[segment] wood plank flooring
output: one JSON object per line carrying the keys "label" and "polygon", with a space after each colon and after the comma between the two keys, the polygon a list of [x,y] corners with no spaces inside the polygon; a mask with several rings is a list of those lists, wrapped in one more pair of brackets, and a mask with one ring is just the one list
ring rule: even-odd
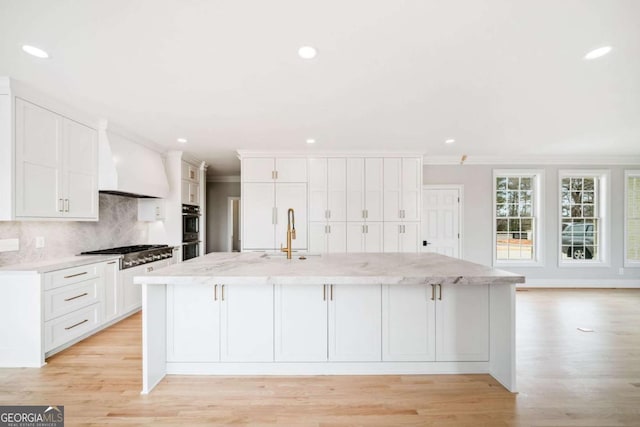
{"label": "wood plank flooring", "polygon": [[[488,375],[274,377],[211,377],[169,376],[148,396],[141,396],[141,317],[136,315],[52,357],[43,369],[0,369],[0,404],[60,404],[65,406],[66,425],[158,425],[357,426],[640,426],[640,290],[530,290],[517,293],[517,333],[519,394],[510,394]],[[578,327],[594,328],[594,332],[579,332]]]}

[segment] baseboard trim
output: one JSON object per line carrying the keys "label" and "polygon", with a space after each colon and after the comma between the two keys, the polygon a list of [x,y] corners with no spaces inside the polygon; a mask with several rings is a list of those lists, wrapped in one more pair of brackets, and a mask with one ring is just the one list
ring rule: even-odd
{"label": "baseboard trim", "polygon": [[516,288],[620,288],[631,289],[640,288],[640,279],[526,279],[525,284],[518,284]]}

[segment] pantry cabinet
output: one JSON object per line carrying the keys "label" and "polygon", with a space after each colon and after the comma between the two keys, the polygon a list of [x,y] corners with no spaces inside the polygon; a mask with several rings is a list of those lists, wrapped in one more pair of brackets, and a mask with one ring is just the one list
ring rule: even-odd
{"label": "pantry cabinet", "polygon": [[422,172],[422,163],[420,159],[412,157],[408,158],[384,158],[384,221],[420,221],[421,204]]}
{"label": "pantry cabinet", "polygon": [[311,222],[309,225],[309,251],[313,253],[345,253],[347,250],[347,222]]}
{"label": "pantry cabinet", "polygon": [[418,252],[420,247],[420,222],[384,222],[384,248],[383,252],[389,253],[398,252]]}
{"label": "pantry cabinet", "polygon": [[15,219],[51,219],[98,220],[98,190],[97,173],[98,169],[97,134],[96,130],[35,104],[20,98],[15,98]]}
{"label": "pantry cabinet", "polygon": [[307,174],[306,159],[302,157],[295,157],[291,158],[283,157],[247,157],[242,160],[242,182],[268,182],[291,183],[307,183]]}
{"label": "pantry cabinet", "polygon": [[347,158],[347,221],[382,221],[384,208],[383,199],[383,158]]}
{"label": "pantry cabinet", "polygon": [[347,252],[350,253],[367,252],[372,253],[379,252],[383,252],[383,222],[348,222],[346,226],[346,238]]}

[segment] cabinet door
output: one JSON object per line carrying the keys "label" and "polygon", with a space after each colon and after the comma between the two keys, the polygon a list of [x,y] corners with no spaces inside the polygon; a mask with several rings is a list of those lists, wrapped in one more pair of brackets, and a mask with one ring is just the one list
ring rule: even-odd
{"label": "cabinet door", "polygon": [[429,285],[383,285],[382,308],[382,321],[383,361],[435,361],[435,288]]}
{"label": "cabinet door", "polygon": [[392,253],[401,252],[401,242],[402,222],[384,222],[384,253]]}
{"label": "cabinet door", "polygon": [[347,223],[343,222],[331,222],[327,224],[327,248],[326,252],[331,253],[345,253],[347,250],[347,237],[346,233]]}
{"label": "cabinet door", "polygon": [[330,221],[346,221],[347,211],[346,202],[346,159],[342,158],[329,158],[327,161],[327,208],[328,212],[327,219]]}
{"label": "cabinet door", "polygon": [[336,361],[381,361],[381,286],[367,285],[333,285],[329,293],[329,360]]}
{"label": "cabinet door", "polygon": [[258,361],[264,362],[273,361],[274,352],[274,321],[273,286],[267,285],[224,285],[221,290],[221,361],[245,362]]}
{"label": "cabinet door", "polygon": [[398,221],[402,218],[401,213],[402,206],[401,202],[402,192],[402,158],[384,158],[384,221]]}
{"label": "cabinet door", "polygon": [[442,285],[438,290],[436,305],[436,361],[487,361],[489,357],[489,285]]}
{"label": "cabinet door", "polygon": [[199,184],[190,183],[189,186],[189,199],[192,205],[199,205],[200,203],[200,191]]}
{"label": "cabinet door", "polygon": [[276,224],[276,234],[275,236],[276,246],[279,250],[280,244],[286,247],[287,216],[289,208],[293,208],[295,217],[296,239],[291,241],[293,249],[307,249],[307,195],[306,184],[298,183],[276,183],[275,188]]}
{"label": "cabinet door", "polygon": [[420,252],[420,222],[402,222],[402,232],[400,235],[400,248],[401,252],[410,253]]}
{"label": "cabinet door", "polygon": [[383,219],[384,206],[383,185],[383,158],[367,158],[365,161],[365,199],[366,221],[382,221]]}
{"label": "cabinet door", "polygon": [[273,158],[246,158],[242,160],[242,168],[241,173],[243,182],[273,182],[275,170],[275,162]]}
{"label": "cabinet door", "polygon": [[421,160],[418,158],[402,158],[402,195],[401,199],[402,219],[406,221],[421,221],[421,197],[422,179]]}
{"label": "cabinet door", "polygon": [[63,217],[63,197],[62,179],[63,175],[62,164],[62,117],[38,106],[17,98],[15,106],[16,114],[15,136],[16,140],[15,164],[16,172],[16,198],[15,216],[20,217]]}
{"label": "cabinet door", "polygon": [[365,161],[361,158],[348,158],[346,161],[346,186],[347,190],[346,209],[347,221],[364,221],[365,197]]}
{"label": "cabinet door", "polygon": [[185,180],[181,180],[181,203],[184,204],[192,204],[189,197],[190,193],[190,185],[189,181]]}
{"label": "cabinet door", "polygon": [[242,187],[242,203],[241,201],[243,219],[242,224],[242,244],[244,249],[275,249],[275,210],[274,197],[275,185],[272,183],[244,183]]}
{"label": "cabinet door", "polygon": [[347,253],[356,253],[365,252],[365,244],[364,223],[349,222],[346,226],[346,247]]}
{"label": "cabinet door", "polygon": [[309,251],[317,253],[328,253],[328,244],[327,224],[324,222],[310,222],[309,227]]}
{"label": "cabinet door", "polygon": [[310,362],[327,360],[327,292],[326,285],[277,285],[275,291],[275,360],[287,362]]}
{"label": "cabinet door", "polygon": [[383,222],[367,222],[365,225],[365,235],[364,252],[373,253],[379,253],[383,252]]}
{"label": "cabinet door", "polygon": [[173,362],[214,362],[220,360],[220,285],[203,285],[197,284],[193,285],[167,285],[167,360]]}
{"label": "cabinet door", "polygon": [[310,158],[309,163],[309,221],[326,221],[328,216],[327,197],[327,158]]}
{"label": "cabinet door", "polygon": [[105,294],[103,308],[105,321],[108,321],[118,316],[123,302],[119,298],[122,292],[121,280],[118,262],[117,260],[105,262],[104,269],[104,288]]}
{"label": "cabinet door", "polygon": [[141,276],[145,274],[147,265],[139,266],[127,269],[121,271],[122,287],[122,311],[118,314],[123,314],[141,308],[142,298],[141,285],[133,283],[133,276]]}
{"label": "cabinet door", "polygon": [[307,183],[307,160],[304,158],[276,158],[275,161],[276,181],[280,183]]}
{"label": "cabinet door", "polygon": [[183,161],[182,164],[182,171],[181,175],[183,180],[187,180],[194,183],[199,183],[199,172],[198,167],[191,164],[187,162]]}
{"label": "cabinet door", "polygon": [[65,206],[65,216],[76,218],[98,218],[98,191],[97,174],[98,170],[97,159],[97,134],[95,130],[65,118],[64,123],[64,166]]}

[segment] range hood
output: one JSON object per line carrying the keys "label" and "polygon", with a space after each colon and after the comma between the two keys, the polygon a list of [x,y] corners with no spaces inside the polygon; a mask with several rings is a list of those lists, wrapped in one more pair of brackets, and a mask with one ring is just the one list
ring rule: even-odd
{"label": "range hood", "polygon": [[159,153],[137,142],[125,132],[114,127],[104,120],[99,125],[99,192],[142,198],[164,198],[168,196],[169,190],[163,159]]}

